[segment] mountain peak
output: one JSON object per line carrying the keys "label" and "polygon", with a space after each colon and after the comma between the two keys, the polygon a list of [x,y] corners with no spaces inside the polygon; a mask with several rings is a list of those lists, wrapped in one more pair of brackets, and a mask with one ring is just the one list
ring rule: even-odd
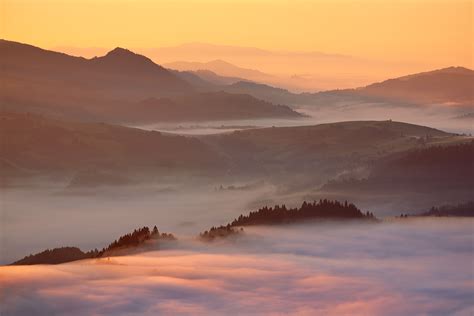
{"label": "mountain peak", "polygon": [[95,58],[96,61],[110,65],[116,65],[120,64],[124,67],[130,66],[131,67],[140,67],[147,68],[151,66],[156,67],[161,67],[153,62],[152,60],[147,57],[133,52],[127,49],[119,47],[117,47],[110,51],[104,56]]}
{"label": "mountain peak", "polygon": [[234,66],[234,65],[228,62],[221,59],[216,59],[211,61],[208,63],[219,64],[230,65]]}
{"label": "mountain peak", "polygon": [[136,54],[129,50],[124,48],[118,47],[116,47],[116,48],[108,52],[105,56],[106,57],[117,57],[134,56],[132,57],[140,56],[146,58],[146,57]]}
{"label": "mountain peak", "polygon": [[472,74],[473,72],[474,71],[470,69],[465,67],[459,66],[453,66],[449,67],[438,70],[438,72],[450,73],[465,74]]}

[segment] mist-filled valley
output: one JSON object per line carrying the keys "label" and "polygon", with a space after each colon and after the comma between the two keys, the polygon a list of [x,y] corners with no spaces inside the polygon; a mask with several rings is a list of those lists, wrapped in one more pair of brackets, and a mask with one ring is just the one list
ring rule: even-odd
{"label": "mist-filled valley", "polygon": [[[473,315],[474,205],[473,70],[456,65],[395,77],[358,87],[333,90],[306,89],[313,81],[301,83],[295,74],[290,85],[257,70],[241,68],[221,60],[205,62],[169,60],[172,49],[152,50],[153,58],[119,46],[98,57],[84,58],[1,38],[0,47],[0,315],[444,315]],[[362,60],[344,56],[325,56],[332,61],[347,60],[343,81],[361,71]],[[303,58],[294,65],[323,55],[282,53],[273,58]],[[225,45],[225,57],[233,49],[242,53],[247,50]],[[166,63],[158,63],[160,51],[167,52]],[[251,50],[262,58],[269,52]],[[330,76],[328,64],[321,76]]]}
{"label": "mist-filled valley", "polygon": [[161,249],[140,254],[79,261],[60,265],[18,266],[1,267],[4,310],[5,314],[30,315],[48,315],[52,313],[65,313],[72,308],[77,315],[102,314],[162,314],[185,315],[194,314],[221,315],[225,313],[262,314],[282,313],[304,315],[380,315],[426,314],[435,315],[468,315],[472,313],[472,285],[468,277],[472,274],[473,257],[472,220],[457,219],[425,218],[421,219],[401,219],[379,223],[332,223],[278,227],[257,227],[246,229],[245,235],[235,239],[206,244],[190,239],[179,240],[174,249]]}

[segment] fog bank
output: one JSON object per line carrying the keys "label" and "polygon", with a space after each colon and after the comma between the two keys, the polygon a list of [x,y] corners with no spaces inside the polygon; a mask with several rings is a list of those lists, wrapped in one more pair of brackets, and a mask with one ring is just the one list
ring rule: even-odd
{"label": "fog bank", "polygon": [[179,249],[154,251],[138,255],[88,260],[54,266],[0,267],[0,291],[2,314],[29,315],[67,314],[72,315],[108,314],[121,315],[152,315],[161,314],[184,315],[260,314],[323,315],[471,315],[474,311],[472,300],[474,294],[473,279],[473,238],[474,221],[467,219],[436,219],[407,219],[377,224],[343,224],[297,225],[274,227],[254,227],[246,230],[245,237],[206,245],[190,240],[182,240]]}

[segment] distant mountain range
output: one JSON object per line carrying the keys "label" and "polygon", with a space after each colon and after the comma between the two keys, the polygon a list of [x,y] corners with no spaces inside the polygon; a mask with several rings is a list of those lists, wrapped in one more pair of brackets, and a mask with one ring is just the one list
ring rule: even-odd
{"label": "distant mountain range", "polygon": [[437,104],[468,107],[474,106],[472,93],[474,81],[473,71],[465,68],[453,67],[392,79],[360,88],[309,93],[294,93],[257,82],[268,75],[256,70],[240,68],[221,60],[204,63],[175,64],[179,69],[191,68],[191,71],[172,71],[156,64],[148,58],[122,48],[116,48],[104,56],[87,59],[45,50],[32,46],[0,39],[0,63],[2,71],[1,109],[9,111],[41,113],[59,118],[117,123],[144,123],[170,121],[190,121],[265,118],[297,118],[302,116],[284,104],[295,106],[307,105],[323,107],[330,107],[335,105],[364,103],[421,105],[426,104]]}
{"label": "distant mountain range", "polygon": [[221,76],[228,77],[241,78],[245,78],[246,80],[250,80],[259,82],[260,81],[264,82],[271,79],[273,76],[262,72],[257,70],[239,67],[225,61],[221,60],[214,60],[206,63],[194,62],[181,61],[165,64],[164,65],[165,67],[181,71],[210,71]]}
{"label": "distant mountain range", "polygon": [[[413,69],[413,64],[379,61],[360,58],[353,56],[332,53],[313,51],[282,51],[248,47],[221,45],[206,43],[189,43],[178,46],[142,49],[138,50],[143,54],[161,63],[167,64],[178,61],[190,61],[204,63],[215,60],[220,60],[249,69],[254,69],[273,76],[270,80],[260,82],[295,91],[308,91],[312,92],[340,88],[353,88],[366,85],[386,78],[385,74],[404,75]],[[423,65],[416,65],[416,69],[424,69]],[[252,80],[244,77],[243,79]]]}
{"label": "distant mountain range", "polygon": [[354,89],[333,90],[314,93],[295,93],[263,83],[269,80],[264,78],[259,81],[258,76],[240,71],[231,71],[240,67],[230,66],[222,72],[211,63],[185,63],[169,64],[171,68],[176,67],[182,71],[192,73],[203,80],[210,82],[215,85],[207,85],[207,90],[218,89],[231,93],[244,93],[269,102],[292,105],[307,105],[330,106],[341,101],[350,103],[359,102],[372,102],[420,105],[427,104],[435,104],[451,106],[474,106],[474,71],[461,67],[450,67],[396,78]]}
{"label": "distant mountain range", "polygon": [[[104,56],[87,59],[45,50],[29,45],[4,40],[0,40],[0,65],[2,69],[2,89],[0,93],[2,110],[41,113],[57,117],[72,118],[79,120],[86,120],[112,122],[138,122],[142,116],[148,122],[169,121],[171,117],[175,121],[207,119],[215,114],[207,111],[205,107],[200,107],[199,116],[179,117],[148,107],[149,113],[141,106],[143,100],[154,98],[181,98],[186,97],[188,102],[179,106],[189,107],[191,113],[197,106],[192,103],[194,99],[200,100],[201,104],[215,102],[216,98],[220,99],[220,119],[236,119],[244,117],[256,118],[267,117],[300,117],[300,115],[289,108],[282,112],[282,106],[274,106],[249,96],[245,97],[228,95],[223,99],[221,94],[214,96],[212,92],[201,94],[196,87],[174,73],[156,64],[146,57],[118,47]],[[245,112],[239,114],[237,104],[243,100],[251,102],[252,108],[240,103]],[[201,102],[204,98],[209,98],[209,102]],[[233,110],[227,111],[228,104]]]}
{"label": "distant mountain range", "polygon": [[307,105],[330,106],[342,101],[347,103],[362,102],[372,102],[420,105],[429,104],[436,104],[450,106],[474,107],[474,71],[463,67],[450,67],[438,70],[391,79],[364,87],[353,89],[326,91],[315,93],[293,93],[286,90],[255,82],[247,81],[241,81],[233,83],[224,87],[224,91],[235,93],[245,93],[267,101],[292,105]]}

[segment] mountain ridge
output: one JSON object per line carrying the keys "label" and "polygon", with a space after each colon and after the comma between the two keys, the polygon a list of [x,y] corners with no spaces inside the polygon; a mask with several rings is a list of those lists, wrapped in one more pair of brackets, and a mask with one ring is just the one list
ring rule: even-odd
{"label": "mountain ridge", "polygon": [[[150,112],[137,113],[137,107],[142,99],[154,98],[179,98],[189,96],[186,106],[190,111],[195,109],[193,95],[199,100],[204,96],[196,93],[208,84],[189,73],[187,79],[155,63],[149,58],[120,47],[113,49],[103,56],[87,59],[45,50],[31,45],[3,40],[0,43],[0,62],[4,84],[0,93],[1,110],[38,113],[60,118],[88,121],[103,121],[112,123],[141,123],[136,120],[142,118],[142,123],[159,122],[169,115],[149,107]],[[246,118],[279,117],[288,115],[298,117],[298,113],[287,108],[286,114],[276,105],[269,106],[266,101],[252,99],[253,109],[246,109]],[[235,105],[243,98],[238,95],[228,95],[219,109],[220,119],[235,119],[240,117]],[[174,117],[174,121],[202,120],[214,116],[204,108],[198,116]],[[210,104],[220,95],[207,94]],[[193,80],[202,84],[199,88],[192,85]],[[240,107],[245,108],[246,104],[241,103]],[[208,92],[219,92],[214,89]],[[31,93],[24,93],[27,89]],[[134,117],[133,122],[129,118]]]}

